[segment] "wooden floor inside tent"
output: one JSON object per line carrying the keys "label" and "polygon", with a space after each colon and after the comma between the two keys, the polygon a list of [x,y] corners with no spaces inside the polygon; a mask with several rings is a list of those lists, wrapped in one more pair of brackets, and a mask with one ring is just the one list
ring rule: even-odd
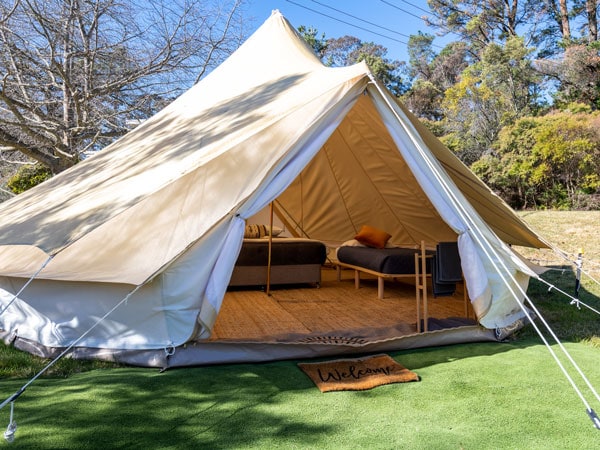
{"label": "wooden floor inside tent", "polygon": [[[343,270],[341,281],[337,281],[336,272],[334,268],[323,268],[321,286],[272,286],[269,297],[261,288],[232,288],[227,292],[210,341],[279,342],[300,342],[304,339],[315,339],[319,337],[362,337],[366,339],[384,339],[394,336],[413,335],[417,334],[416,319],[417,315],[414,279],[386,281],[384,299],[377,299],[377,280],[361,274],[361,288],[355,288],[353,271]],[[431,330],[436,328],[432,324],[440,319],[465,318],[465,306],[462,284],[458,284],[455,295],[434,298],[429,290],[428,305]],[[469,309],[472,326],[473,312]]]}

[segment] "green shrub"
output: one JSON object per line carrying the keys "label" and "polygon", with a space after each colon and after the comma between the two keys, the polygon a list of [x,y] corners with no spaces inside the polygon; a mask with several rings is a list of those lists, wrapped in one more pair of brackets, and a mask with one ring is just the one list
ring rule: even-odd
{"label": "green shrub", "polygon": [[[600,122],[600,112],[564,112],[556,111],[541,117],[525,117],[502,129],[493,151],[482,157],[472,165],[472,169],[493,189],[511,205],[516,208],[541,208],[564,209],[583,207],[590,208],[589,204],[593,197],[582,201],[582,196],[592,196],[600,194]],[[583,109],[575,105],[570,105],[577,111]]]}
{"label": "green shrub", "polygon": [[19,194],[35,186],[52,177],[52,174],[49,168],[40,164],[33,165],[26,165],[21,167],[14,176],[10,178],[7,184],[10,190],[16,194]]}

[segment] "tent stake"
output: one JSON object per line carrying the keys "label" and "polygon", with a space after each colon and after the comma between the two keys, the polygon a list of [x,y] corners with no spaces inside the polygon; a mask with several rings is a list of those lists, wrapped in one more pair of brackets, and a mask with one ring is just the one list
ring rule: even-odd
{"label": "tent stake", "polygon": [[576,263],[576,273],[575,292],[575,296],[578,300],[579,296],[580,286],[581,277],[581,273],[583,262],[583,249],[579,249],[578,255]]}

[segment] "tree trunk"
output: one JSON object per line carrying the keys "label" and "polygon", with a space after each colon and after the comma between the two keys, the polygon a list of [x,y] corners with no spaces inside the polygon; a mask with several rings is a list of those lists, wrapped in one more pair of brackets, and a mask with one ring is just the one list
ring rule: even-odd
{"label": "tree trunk", "polygon": [[559,0],[560,13],[561,25],[561,31],[563,39],[567,41],[571,39],[569,19],[568,15],[567,0]]}
{"label": "tree trunk", "polygon": [[507,13],[507,20],[509,28],[509,32],[511,36],[517,36],[516,28],[517,24],[518,3],[518,0],[513,0],[509,6],[509,1],[506,1]]}
{"label": "tree trunk", "polygon": [[598,41],[598,35],[597,12],[597,0],[586,0],[586,11],[588,20],[589,36],[590,42]]}

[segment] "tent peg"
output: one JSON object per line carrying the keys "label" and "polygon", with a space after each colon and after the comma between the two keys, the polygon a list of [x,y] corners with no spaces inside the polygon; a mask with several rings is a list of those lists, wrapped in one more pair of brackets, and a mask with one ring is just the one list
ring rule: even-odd
{"label": "tent peg", "polygon": [[9,443],[13,442],[15,438],[15,434],[17,429],[17,425],[15,421],[14,420],[14,401],[10,403],[11,407],[10,414],[10,418],[9,423],[5,432],[4,431],[4,436],[5,440]]}
{"label": "tent peg", "polygon": [[584,253],[582,248],[580,248],[578,254],[576,264],[576,271],[575,292],[575,297],[577,298],[579,297],[579,293],[581,280],[581,274],[583,263],[583,255]]}
{"label": "tent peg", "polygon": [[592,421],[595,427],[595,428],[600,430],[600,419],[597,415],[593,409],[589,408],[588,410],[587,408],[587,413]]}

